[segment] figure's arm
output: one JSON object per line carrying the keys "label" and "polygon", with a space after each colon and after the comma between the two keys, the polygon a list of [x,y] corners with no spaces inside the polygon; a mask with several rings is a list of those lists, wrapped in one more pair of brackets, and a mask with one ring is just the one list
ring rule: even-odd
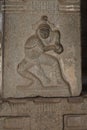
{"label": "figure's arm", "polygon": [[54,31],[55,42],[54,45],[46,46],[44,48],[45,53],[47,51],[51,51],[52,50],[57,53],[60,54],[63,52],[63,47],[61,43],[60,42],[60,33],[57,29],[56,31]]}
{"label": "figure's arm", "polygon": [[60,42],[60,33],[57,29],[55,32],[55,47],[54,51],[59,54],[61,54],[63,51],[63,47],[61,43]]}
{"label": "figure's arm", "polygon": [[55,50],[55,46],[53,45],[48,46],[44,47],[44,51],[47,52],[48,51]]}

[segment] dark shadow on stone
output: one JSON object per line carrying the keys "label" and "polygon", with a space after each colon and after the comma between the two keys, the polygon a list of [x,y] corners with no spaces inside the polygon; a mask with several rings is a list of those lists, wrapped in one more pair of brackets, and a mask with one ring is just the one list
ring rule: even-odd
{"label": "dark shadow on stone", "polygon": [[82,81],[83,89],[82,93],[84,94],[85,92],[87,95],[87,0],[81,0],[81,39],[82,53]]}

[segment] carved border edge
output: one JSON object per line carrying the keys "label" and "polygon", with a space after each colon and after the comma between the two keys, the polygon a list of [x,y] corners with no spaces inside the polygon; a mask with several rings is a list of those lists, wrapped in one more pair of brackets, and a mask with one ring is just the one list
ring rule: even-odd
{"label": "carved border edge", "polygon": [[73,0],[75,1],[69,0],[59,0],[60,6],[59,7],[59,11],[62,12],[73,12],[71,13],[76,12],[74,13],[78,12],[79,13],[81,9],[80,10],[81,5],[81,1],[79,0]]}
{"label": "carved border edge", "polygon": [[3,64],[4,62],[3,63],[4,51],[4,47],[3,45],[4,41],[4,37],[3,39],[4,35],[4,16],[5,12],[3,11],[2,10],[2,5],[6,4],[5,3],[5,0],[1,0],[0,3],[0,96],[2,99],[2,93],[3,89],[2,85],[3,87],[3,81],[2,83],[3,77],[3,66],[4,68]]}

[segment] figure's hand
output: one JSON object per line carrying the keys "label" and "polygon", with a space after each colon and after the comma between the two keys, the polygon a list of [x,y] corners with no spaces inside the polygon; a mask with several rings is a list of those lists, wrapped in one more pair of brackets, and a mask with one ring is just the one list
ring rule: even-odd
{"label": "figure's hand", "polygon": [[55,50],[56,47],[53,45],[49,45],[51,46],[45,46],[44,49],[45,53],[47,51]]}
{"label": "figure's hand", "polygon": [[59,54],[61,54],[63,51],[63,47],[60,43],[59,45],[56,45],[54,51]]}
{"label": "figure's hand", "polygon": [[63,47],[60,43],[59,45],[52,45],[44,47],[44,51],[46,52],[47,51],[51,51],[52,50],[58,54],[61,54],[63,51]]}

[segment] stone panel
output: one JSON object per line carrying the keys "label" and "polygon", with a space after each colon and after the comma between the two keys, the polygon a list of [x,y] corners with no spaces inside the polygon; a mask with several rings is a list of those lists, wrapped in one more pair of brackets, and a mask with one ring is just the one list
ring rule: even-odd
{"label": "stone panel", "polygon": [[10,97],[16,98],[31,97],[41,96],[44,97],[63,97],[78,96],[81,91],[81,67],[80,62],[81,64],[80,39],[80,14],[78,10],[76,12],[68,10],[68,15],[65,10],[65,12],[61,12],[60,8],[63,4],[64,8],[69,5],[73,7],[77,7],[77,4],[80,8],[79,0],[78,2],[66,0],[65,2],[61,0],[24,0],[7,0],[3,6],[2,4],[2,10],[5,10],[5,14],[4,47],[4,57],[3,64],[4,62],[3,85],[3,95],[5,98]]}
{"label": "stone panel", "polygon": [[30,122],[30,118],[28,117],[1,117],[0,120],[0,130],[31,130]]}
{"label": "stone panel", "polygon": [[[17,129],[20,130],[18,127],[20,127],[20,121],[21,123],[21,127],[23,126],[25,129],[22,130],[26,130],[26,127],[30,129],[28,130],[63,130],[64,127],[64,130],[86,130],[87,128],[87,109],[82,109],[86,106],[83,107],[84,104],[87,104],[87,99],[83,99],[83,102],[82,100],[77,102],[73,98],[71,99],[75,101],[69,101],[65,98],[60,99],[58,98],[31,98],[27,99],[12,99],[8,100],[0,101],[0,128],[3,128],[3,125],[7,127],[9,130],[8,126],[14,127],[17,126]],[[15,128],[14,129],[12,128],[11,130],[14,130]],[[0,130],[4,130],[5,129],[0,129]],[[4,122],[5,119],[5,124]],[[23,125],[24,123],[24,127]]]}
{"label": "stone panel", "polygon": [[86,130],[87,128],[87,115],[86,114],[84,115],[68,115],[64,116],[64,130]]}

